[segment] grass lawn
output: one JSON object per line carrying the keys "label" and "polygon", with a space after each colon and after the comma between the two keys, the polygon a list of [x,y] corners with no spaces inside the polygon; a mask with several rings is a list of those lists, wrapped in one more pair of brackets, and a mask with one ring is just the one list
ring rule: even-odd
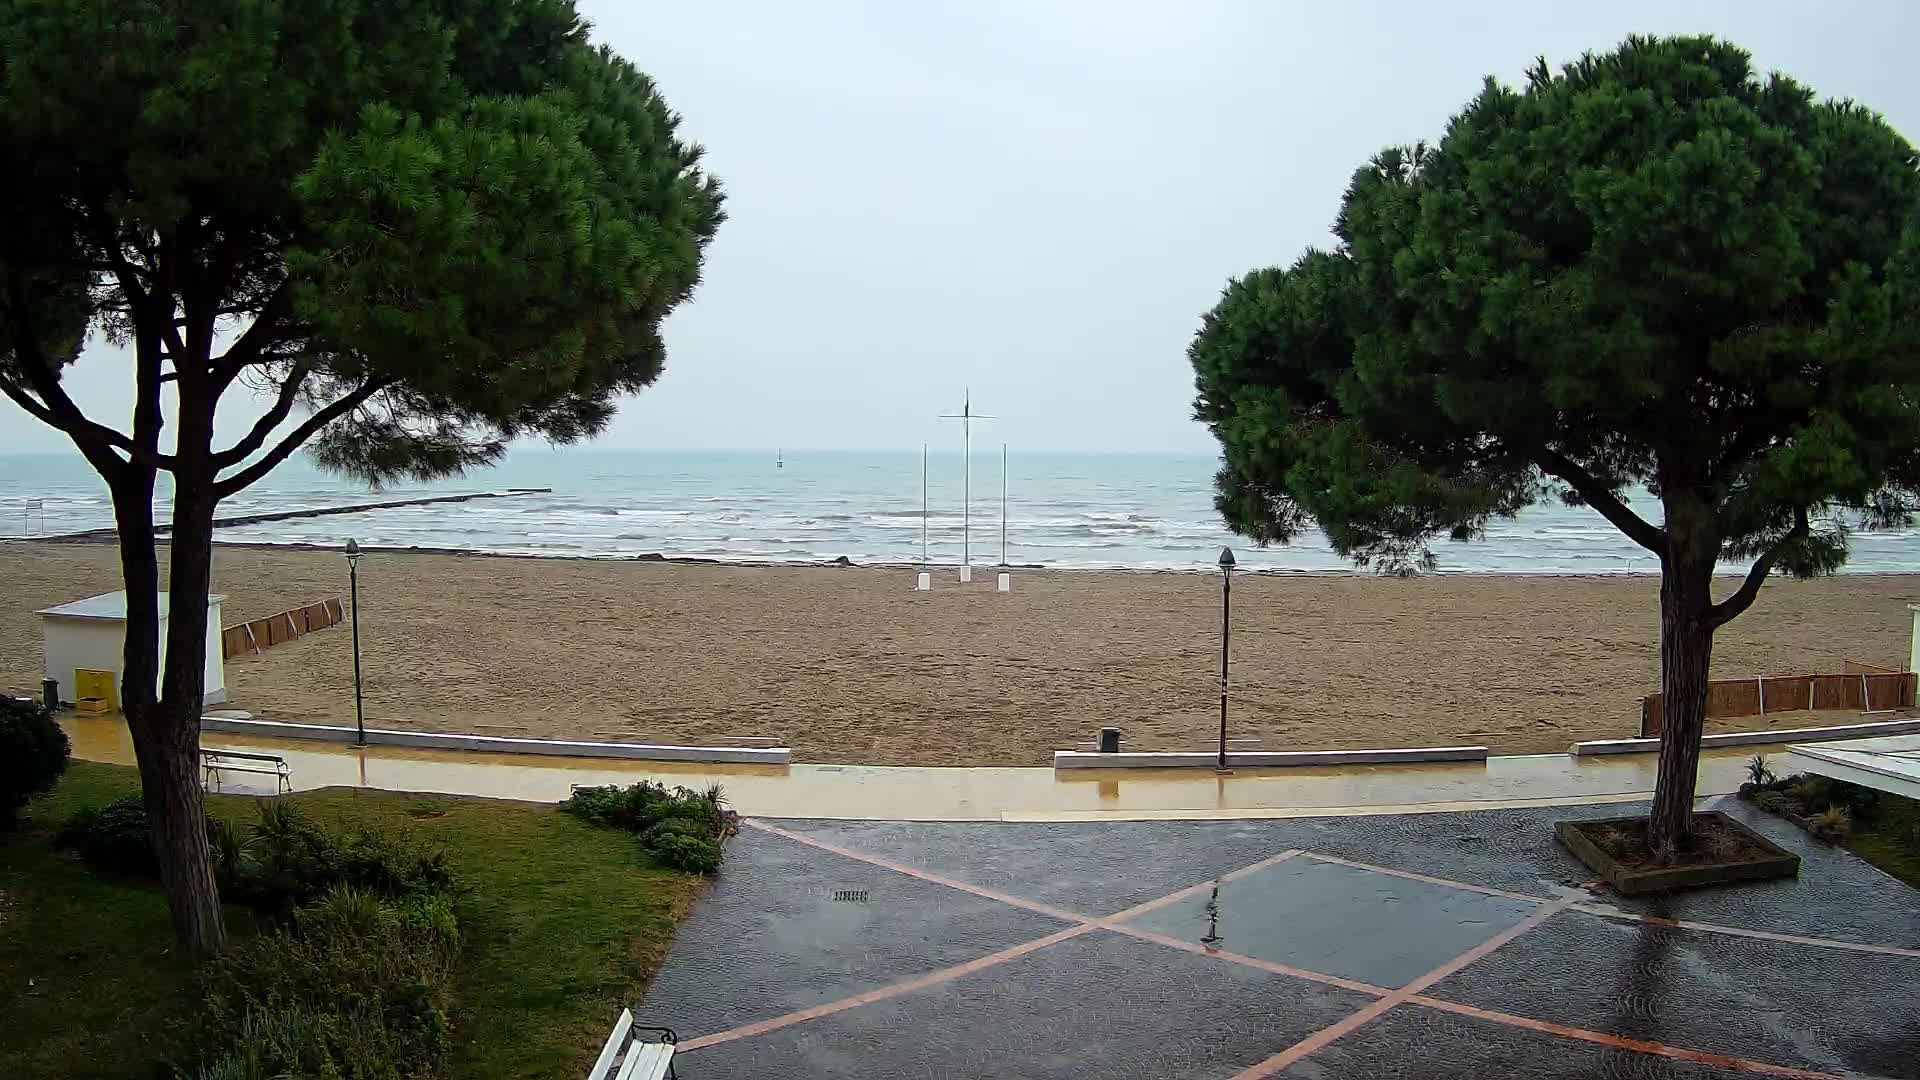
{"label": "grass lawn", "polygon": [[1872,818],[1856,822],[1846,846],[1856,854],[1911,885],[1920,888],[1920,802],[1888,794],[1882,796],[1879,810]]}
{"label": "grass lawn", "polygon": [[[621,1004],[636,1002],[703,879],[652,866],[631,835],[586,825],[549,806],[491,800],[330,789],[290,797],[314,820],[339,829],[373,828],[445,850],[463,890],[457,907],[464,956],[454,1016],[453,1075],[461,1077],[578,1076],[590,1064]],[[55,793],[33,805],[23,828],[0,839],[0,1077],[122,1077],[154,1074],[176,1032],[193,1024],[197,996],[190,968],[171,953],[171,927],[156,884],[102,876],[51,844],[53,829],[69,812],[139,790],[131,768],[75,761]],[[212,796],[210,812],[250,822],[255,800],[236,796]],[[252,933],[256,915],[230,907],[229,927],[234,934]]]}

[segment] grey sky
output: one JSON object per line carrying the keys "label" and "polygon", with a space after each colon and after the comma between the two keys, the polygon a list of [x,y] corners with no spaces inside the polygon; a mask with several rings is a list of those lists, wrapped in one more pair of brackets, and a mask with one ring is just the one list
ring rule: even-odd
{"label": "grey sky", "polygon": [[[935,419],[971,385],[977,408],[1004,417],[985,438],[1031,448],[1210,449],[1210,436],[1188,418],[1192,386],[1183,348],[1226,278],[1323,243],[1348,174],[1383,145],[1434,137],[1489,72],[1512,82],[1538,54],[1557,64],[1635,33],[1714,32],[1830,96],[1851,96],[1881,111],[1910,137],[1920,136],[1920,87],[1908,74],[1920,9],[1906,0],[1859,2],[1321,4],[1271,2],[906,4],[586,0],[582,5],[601,40],[652,73],[729,190],[729,211],[695,301],[670,320],[668,370],[656,387],[626,404],[599,444],[624,447],[903,447],[953,438]],[[125,358],[103,347],[71,376],[75,394],[97,417],[125,421]],[[0,450],[58,449],[62,439],[0,401]]]}

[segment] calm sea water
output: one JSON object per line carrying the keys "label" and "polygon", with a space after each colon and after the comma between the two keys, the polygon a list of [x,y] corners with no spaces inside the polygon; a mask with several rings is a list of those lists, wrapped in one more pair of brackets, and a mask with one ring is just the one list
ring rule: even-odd
{"label": "calm sea water", "polygon": [[[396,486],[376,494],[296,459],[221,509],[226,516],[515,487],[549,487],[552,493],[238,526],[219,531],[220,541],[338,545],[351,536],[366,545],[455,548],[530,555],[624,557],[653,553],[746,562],[807,562],[846,556],[856,562],[917,562],[922,552],[921,459],[919,452],[787,451],[780,466],[773,453],[575,450],[517,450],[499,467],[433,485]],[[1261,551],[1225,531],[1211,505],[1213,455],[1015,453],[1006,459],[1005,558],[1011,563],[1080,568],[1207,569],[1228,544],[1248,569],[1336,572],[1352,568],[1320,541]],[[1495,526],[1484,541],[1436,545],[1442,572],[1597,573],[1652,572],[1656,564],[1591,511],[1547,505]],[[0,536],[39,535],[108,526],[112,521],[104,487],[77,456],[0,456]],[[934,562],[957,564],[968,546],[976,563],[997,563],[1002,557],[1002,463],[997,452],[976,452],[973,462],[970,530],[963,518],[963,469],[959,452],[934,452],[928,463],[926,545]],[[1920,529],[1856,535],[1850,571],[1920,570]],[[1657,519],[1657,506],[1641,496],[1641,513]],[[155,500],[164,515],[168,496],[164,487]]]}

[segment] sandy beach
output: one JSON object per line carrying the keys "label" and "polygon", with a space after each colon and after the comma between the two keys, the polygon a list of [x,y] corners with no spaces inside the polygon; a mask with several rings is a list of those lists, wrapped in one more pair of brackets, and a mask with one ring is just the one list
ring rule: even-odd
{"label": "sandy beach", "polygon": [[[719,736],[779,736],[806,762],[1043,765],[1050,751],[1089,742],[1100,725],[1120,726],[1131,749],[1207,748],[1216,736],[1220,590],[1217,578],[1188,574],[1019,572],[1011,595],[994,594],[990,574],[965,587],[947,570],[931,594],[915,594],[905,569],[764,567],[373,552],[361,561],[363,659],[369,724],[522,736],[690,741]],[[1649,578],[1454,576],[1412,579],[1279,575],[1235,579],[1231,734],[1273,749],[1481,743],[1505,753],[1560,751],[1576,740],[1637,734],[1637,699],[1657,687],[1656,582]],[[1920,575],[1857,575],[1810,582],[1770,581],[1755,608],[1719,633],[1715,677],[1839,669],[1842,659],[1904,667],[1911,602],[1920,601]],[[0,544],[0,578],[9,583],[0,622],[0,688],[32,692],[42,675],[37,609],[119,587],[116,550],[104,544]],[[353,722],[351,641],[344,625],[226,664],[232,705],[274,720]],[[214,574],[228,625],[346,592],[345,562],[338,553],[219,547]],[[1808,723],[1807,713],[1769,716],[1777,727]]]}

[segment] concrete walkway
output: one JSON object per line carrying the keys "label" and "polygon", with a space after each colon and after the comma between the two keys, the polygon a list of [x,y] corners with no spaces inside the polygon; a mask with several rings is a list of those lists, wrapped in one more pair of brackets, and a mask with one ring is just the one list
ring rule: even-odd
{"label": "concrete walkway", "polygon": [[[1287,817],[1445,811],[1507,806],[1629,801],[1647,797],[1653,786],[1656,765],[1652,754],[1583,759],[1559,754],[1491,758],[1483,763],[1242,770],[1227,775],[1187,770],[1107,770],[1059,773],[1050,768],[955,768],[794,765],[789,767],[701,765],[374,747],[359,750],[339,744],[207,733],[202,745],[280,754],[290,762],[295,790],[349,786],[559,802],[574,785],[627,784],[644,779],[699,788],[721,783],[734,807],[746,816],[949,821],[1075,821]],[[132,746],[121,718],[62,717],[79,758],[132,765]],[[1785,747],[1744,747],[1702,753],[1699,790],[1702,796],[1736,791],[1752,753],[1782,753]],[[257,777],[237,776],[229,791],[258,792]]]}

